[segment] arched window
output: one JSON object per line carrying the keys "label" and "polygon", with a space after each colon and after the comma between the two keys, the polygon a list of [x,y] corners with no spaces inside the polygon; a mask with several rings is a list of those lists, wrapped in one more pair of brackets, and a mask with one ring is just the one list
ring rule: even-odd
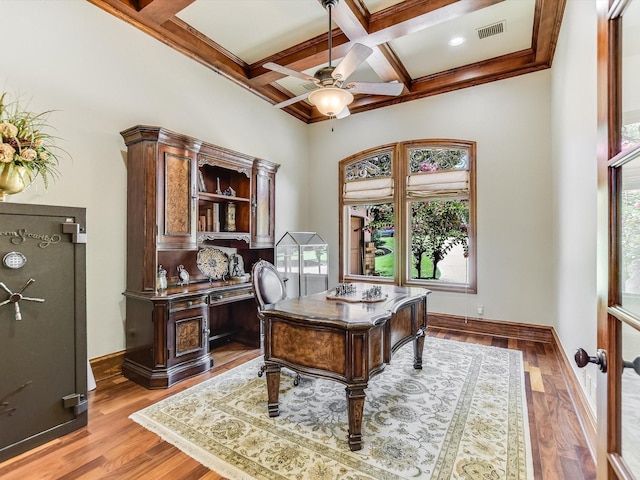
{"label": "arched window", "polygon": [[387,282],[402,285],[419,285],[438,290],[476,292],[475,162],[475,142],[439,139],[404,142],[377,147],[346,158],[339,163],[340,199],[340,281],[366,281]]}

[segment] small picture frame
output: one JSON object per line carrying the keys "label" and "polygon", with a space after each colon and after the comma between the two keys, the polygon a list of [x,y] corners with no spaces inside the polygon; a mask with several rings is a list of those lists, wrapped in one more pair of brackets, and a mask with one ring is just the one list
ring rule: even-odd
{"label": "small picture frame", "polygon": [[201,192],[206,192],[206,188],[202,171],[199,170],[198,173],[198,190]]}

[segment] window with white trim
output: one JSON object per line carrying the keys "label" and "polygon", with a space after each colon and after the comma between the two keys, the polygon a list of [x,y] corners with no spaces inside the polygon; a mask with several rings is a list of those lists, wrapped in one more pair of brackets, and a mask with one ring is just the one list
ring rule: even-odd
{"label": "window with white trim", "polygon": [[360,153],[343,160],[339,163],[340,193],[340,281],[372,281],[393,283],[401,285],[418,285],[437,290],[462,291],[472,292],[476,291],[475,257],[475,142],[456,140],[421,140],[382,146]]}

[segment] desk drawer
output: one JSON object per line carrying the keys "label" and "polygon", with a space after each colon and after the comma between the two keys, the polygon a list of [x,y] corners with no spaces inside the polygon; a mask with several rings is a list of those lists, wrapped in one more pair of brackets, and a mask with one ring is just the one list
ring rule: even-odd
{"label": "desk drawer", "polygon": [[253,298],[253,291],[251,287],[230,291],[212,292],[209,296],[209,305],[213,306],[227,303],[240,301]]}
{"label": "desk drawer", "polygon": [[173,302],[171,302],[170,309],[170,313],[181,311],[187,309],[199,307],[203,307],[207,305],[207,295],[202,296],[189,298]]}

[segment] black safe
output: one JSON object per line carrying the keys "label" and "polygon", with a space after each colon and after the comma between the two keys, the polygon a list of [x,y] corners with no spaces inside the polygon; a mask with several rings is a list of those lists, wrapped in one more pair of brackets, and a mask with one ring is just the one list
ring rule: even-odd
{"label": "black safe", "polygon": [[87,425],[87,374],[86,309],[86,213],[85,208],[6,203],[0,201],[0,462]]}

